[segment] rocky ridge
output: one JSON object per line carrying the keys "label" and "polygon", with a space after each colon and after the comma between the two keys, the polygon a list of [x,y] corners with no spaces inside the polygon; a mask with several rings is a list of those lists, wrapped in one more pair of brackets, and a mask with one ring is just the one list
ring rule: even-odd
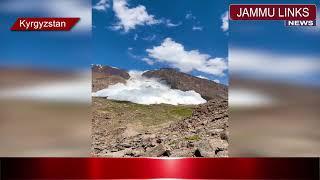
{"label": "rocky ridge", "polygon": [[217,83],[213,81],[196,77],[193,76],[182,72],[177,71],[176,69],[170,68],[163,68],[159,70],[151,70],[144,73],[143,76],[151,78],[157,78],[166,82],[171,88],[180,90],[185,91],[193,90],[200,94],[204,99],[209,100],[222,100],[227,98],[228,90],[226,86],[222,84]]}
{"label": "rocky ridge", "polygon": [[119,83],[125,83],[130,77],[130,75],[124,70],[113,67],[108,66],[96,65],[92,65],[92,91],[95,92],[106,88],[110,85],[111,85]]}

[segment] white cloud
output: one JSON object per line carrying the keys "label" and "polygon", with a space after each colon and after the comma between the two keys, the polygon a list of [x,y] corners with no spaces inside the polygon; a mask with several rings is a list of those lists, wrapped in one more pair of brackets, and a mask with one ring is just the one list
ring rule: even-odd
{"label": "white cloud", "polygon": [[224,32],[227,31],[228,31],[229,27],[229,13],[227,10],[221,17],[222,23],[221,28]]}
{"label": "white cloud", "polygon": [[151,59],[147,57],[142,57],[138,55],[133,54],[133,50],[135,50],[131,47],[128,47],[128,55],[132,58],[136,59],[141,60],[150,65],[154,65],[155,63],[156,62]]}
{"label": "white cloud", "polygon": [[193,19],[194,21],[196,18],[193,14],[189,12],[189,13],[186,14],[185,18],[189,20]]}
{"label": "white cloud", "polygon": [[192,29],[194,31],[202,31],[203,29],[203,27],[199,26],[193,26]]}
{"label": "white cloud", "polygon": [[190,12],[186,14],[185,19],[193,21],[193,23],[197,24],[197,25],[193,25],[192,30],[195,31],[202,31],[203,29],[203,27],[198,25],[201,23],[200,22],[195,20],[198,19]]}
{"label": "white cloud", "polygon": [[110,7],[109,0],[100,0],[98,3],[93,6],[93,9],[100,11],[106,11],[106,9]]}
{"label": "white cloud", "polygon": [[305,75],[312,73],[320,72],[320,63],[319,58],[315,57],[311,57],[298,55],[288,54],[280,54],[254,50],[244,49],[230,48],[229,55],[230,53],[230,72],[235,73],[239,73],[252,74],[256,77],[257,76],[263,76],[281,78],[293,78]]}
{"label": "white cloud", "polygon": [[162,21],[155,19],[154,15],[150,15],[146,10],[146,7],[142,5],[138,5],[138,6],[133,8],[129,8],[126,0],[114,0],[113,3],[113,9],[117,18],[118,18],[118,22],[115,26],[114,24],[114,29],[117,30],[123,29],[126,32],[131,31],[129,30],[134,29],[139,25],[150,25],[162,23],[160,22]]}
{"label": "white cloud", "polygon": [[213,58],[207,54],[202,54],[197,50],[186,51],[183,45],[178,43],[174,41],[170,38],[166,38],[160,46],[156,46],[151,49],[146,49],[149,57],[154,59],[159,62],[166,63],[175,68],[179,69],[183,72],[190,72],[193,70],[195,70],[209,74],[216,75],[220,75],[218,76],[224,75],[224,71],[227,70],[227,64],[225,59],[221,58]]}
{"label": "white cloud", "polygon": [[106,97],[109,99],[125,101],[129,101],[140,104],[160,104],[162,103],[175,105],[182,104],[199,104],[207,102],[200,95],[194,91],[184,91],[186,92],[180,90],[172,89],[167,85],[160,82],[156,79],[152,79],[141,76],[143,72],[129,71],[130,79],[124,84],[120,83],[110,86],[106,89],[101,90],[95,93],[92,93],[92,96],[101,97]]}
{"label": "white cloud", "polygon": [[135,34],[134,36],[134,40],[137,40],[138,38],[138,34]]}
{"label": "white cloud", "polygon": [[80,20],[72,30],[76,32],[87,32],[91,31],[91,3],[86,0],[40,0],[42,1],[34,0],[23,1],[19,0],[0,1],[0,11],[8,13],[13,13],[19,15],[24,15],[28,13],[36,14],[38,16],[61,17],[80,17]]}
{"label": "white cloud", "polygon": [[132,58],[137,59],[141,59],[141,57],[137,55],[133,54],[132,50],[134,49],[128,49],[128,55]]}
{"label": "white cloud", "polygon": [[153,65],[155,62],[149,58],[144,57],[143,59],[142,57],[142,61],[143,61],[150,65]]}
{"label": "white cloud", "polygon": [[166,26],[169,27],[176,27],[182,25],[182,22],[176,23],[176,24],[171,22],[171,20],[167,19],[166,22]]}
{"label": "white cloud", "polygon": [[142,39],[146,41],[152,41],[156,39],[156,35],[152,34],[154,35],[148,36],[147,36],[143,38]]}

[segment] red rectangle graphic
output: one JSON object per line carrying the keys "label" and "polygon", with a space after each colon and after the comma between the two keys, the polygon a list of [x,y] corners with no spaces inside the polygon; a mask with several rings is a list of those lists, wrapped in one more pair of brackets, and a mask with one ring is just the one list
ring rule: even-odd
{"label": "red rectangle graphic", "polygon": [[2,163],[3,179],[13,179],[17,180],[34,179],[54,179],[58,180],[67,179],[166,179],[170,178],[177,179],[243,179],[266,179],[304,180],[319,180],[319,158],[202,158],[175,158],[171,159],[161,158],[3,158]]}
{"label": "red rectangle graphic", "polygon": [[70,31],[80,19],[81,18],[18,18],[11,28],[12,31]]}
{"label": "red rectangle graphic", "polygon": [[229,6],[230,18],[232,20],[315,20],[317,11],[316,5],[312,4],[255,4],[257,5],[251,4],[235,4]]}

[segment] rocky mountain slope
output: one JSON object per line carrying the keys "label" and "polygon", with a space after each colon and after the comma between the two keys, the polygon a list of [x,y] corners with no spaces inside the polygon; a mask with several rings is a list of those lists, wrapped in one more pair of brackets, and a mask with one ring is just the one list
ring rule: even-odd
{"label": "rocky mountain slope", "polygon": [[[122,108],[117,107],[116,110],[109,107],[105,103],[109,103],[107,99],[95,99],[95,116],[92,121],[93,125],[92,144],[92,155],[103,157],[161,157],[165,156],[170,157],[226,157],[228,154],[228,136],[227,132],[228,124],[227,101],[223,100],[211,101],[193,108],[192,115],[179,120],[179,118],[163,118],[160,121],[158,116],[163,116],[163,112],[155,112],[148,114],[141,108],[148,109],[151,107],[145,106],[136,107],[132,103],[126,102],[121,102]],[[177,106],[166,107],[166,111],[172,113],[171,108],[177,108]],[[147,118],[151,114],[157,114],[157,118]],[[162,105],[157,105],[156,110],[163,109]],[[132,106],[136,108],[132,110],[127,108]]]}
{"label": "rocky mountain slope", "polygon": [[92,91],[95,92],[102,89],[106,88],[110,85],[116,84],[119,83],[125,83],[128,78],[129,80],[130,76],[125,70],[123,70],[108,66],[97,65],[93,65],[92,68]]}
{"label": "rocky mountain slope", "polygon": [[[117,101],[99,97],[94,97],[92,108],[93,115],[92,122],[92,147],[91,152],[93,156],[104,157],[207,157],[224,157],[228,156],[228,120],[227,87],[209,80],[202,79],[168,68],[164,69],[144,72],[143,76],[151,78],[156,78],[166,82],[172,88],[184,91],[193,90],[197,92],[209,102],[198,105],[179,105],[157,104],[145,105],[124,101]],[[124,83],[131,77],[126,71],[106,66],[95,65],[92,70],[93,78],[93,91],[97,91],[117,83]]]}
{"label": "rocky mountain slope", "polygon": [[[181,72],[180,72],[175,69],[171,68],[163,68],[159,70],[151,70],[144,73],[143,72],[143,76],[150,78],[157,78],[164,81],[173,89],[178,89],[184,91],[194,90],[201,95],[203,99],[210,100],[222,100],[227,99],[228,90],[226,86],[222,84],[217,83],[213,81],[200,78]],[[124,70],[108,66],[94,65],[92,67],[92,88],[93,92],[106,88],[110,85],[118,83],[125,83],[131,76]]]}
{"label": "rocky mountain slope", "polygon": [[226,86],[212,81],[195,77],[185,73],[183,73],[171,68],[163,68],[159,70],[154,70],[148,71],[143,74],[143,76],[151,78],[158,78],[162,80],[163,80],[174,89],[178,89],[184,91],[193,90],[200,94],[204,99],[209,100],[219,100],[226,99],[227,97],[227,93],[228,91]]}

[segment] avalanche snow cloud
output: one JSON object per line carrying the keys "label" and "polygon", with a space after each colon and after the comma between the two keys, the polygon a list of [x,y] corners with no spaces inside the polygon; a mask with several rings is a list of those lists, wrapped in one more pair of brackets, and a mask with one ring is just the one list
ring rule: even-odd
{"label": "avalanche snow cloud", "polygon": [[185,92],[180,90],[172,89],[164,83],[156,79],[143,77],[142,74],[144,72],[136,71],[129,71],[130,79],[124,84],[120,83],[110,86],[106,89],[104,89],[92,94],[93,96],[98,97],[106,97],[109,99],[117,100],[134,102],[134,103],[150,105],[151,104],[162,104],[160,103],[176,105],[181,104],[199,104],[207,102],[200,95],[194,91],[187,91]]}

